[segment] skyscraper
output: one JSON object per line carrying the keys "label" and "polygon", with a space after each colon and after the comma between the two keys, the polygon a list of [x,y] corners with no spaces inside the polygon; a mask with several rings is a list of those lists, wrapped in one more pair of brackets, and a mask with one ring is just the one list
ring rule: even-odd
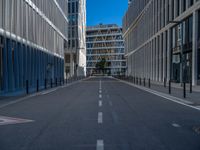
{"label": "skyscraper", "polygon": [[67,14],[68,13],[67,0],[6,0],[0,0],[0,69],[0,94],[4,93],[20,91],[21,92],[25,91],[26,86],[28,86],[32,92],[36,89],[36,83],[39,82],[39,88],[43,88],[46,81],[60,79],[64,78],[64,46],[67,40],[68,23]]}
{"label": "skyscraper", "polygon": [[70,0],[68,1],[69,23],[69,36],[68,47],[65,51],[65,72],[66,76],[82,76],[86,75],[86,45],[85,41],[86,27],[86,0]]}

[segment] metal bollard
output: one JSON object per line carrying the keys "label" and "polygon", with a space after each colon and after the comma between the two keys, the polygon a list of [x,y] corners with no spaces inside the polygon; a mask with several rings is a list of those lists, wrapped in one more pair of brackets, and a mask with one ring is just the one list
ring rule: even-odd
{"label": "metal bollard", "polygon": [[29,83],[27,79],[26,82],[26,93],[29,94]]}
{"label": "metal bollard", "polygon": [[53,79],[51,77],[51,82],[50,85],[51,83],[51,88],[53,88]]}
{"label": "metal bollard", "polygon": [[169,94],[171,94],[171,80],[169,80]]}
{"label": "metal bollard", "polygon": [[36,84],[37,88],[37,92],[39,92],[39,80],[37,80],[37,86]]}
{"label": "metal bollard", "polygon": [[186,98],[186,82],[183,82],[183,97]]}
{"label": "metal bollard", "polygon": [[150,77],[148,82],[149,84],[148,83],[149,87],[150,89],[151,87],[151,82]]}
{"label": "metal bollard", "polygon": [[144,77],[144,88],[146,85],[146,79]]}
{"label": "metal bollard", "polygon": [[192,80],[190,80],[190,93],[194,92],[193,91],[192,86]]}
{"label": "metal bollard", "polygon": [[56,84],[56,88],[58,83],[57,82],[57,77],[55,80]]}
{"label": "metal bollard", "polygon": [[164,86],[166,89],[166,78],[164,78]]}
{"label": "metal bollard", "polygon": [[47,79],[45,79],[45,89],[47,89]]}
{"label": "metal bollard", "polygon": [[140,77],[140,85],[142,85],[142,79]]}

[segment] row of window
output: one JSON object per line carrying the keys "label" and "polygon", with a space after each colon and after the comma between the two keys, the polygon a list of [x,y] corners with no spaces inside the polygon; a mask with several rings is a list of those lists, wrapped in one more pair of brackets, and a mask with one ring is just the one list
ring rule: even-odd
{"label": "row of window", "polygon": [[[62,36],[63,34],[66,38],[67,36],[67,21],[61,13],[59,9],[57,7],[53,0],[47,0],[40,2],[39,6],[39,1],[34,1],[34,2],[38,7],[41,5],[43,9],[38,11],[38,10],[32,7],[32,1],[27,2],[26,0],[0,0],[0,28],[1,28],[14,34],[24,39],[50,51],[53,53],[56,53],[62,56],[63,56],[64,42],[64,40]],[[54,12],[52,13],[50,18],[45,18],[47,12],[43,12],[48,6],[48,12]],[[52,19],[52,23],[56,24],[51,24],[47,21]]]}

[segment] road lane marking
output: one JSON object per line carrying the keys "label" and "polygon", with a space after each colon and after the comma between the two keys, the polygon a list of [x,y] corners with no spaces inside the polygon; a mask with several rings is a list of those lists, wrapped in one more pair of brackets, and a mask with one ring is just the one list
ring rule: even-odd
{"label": "road lane marking", "polygon": [[104,150],[104,141],[102,140],[97,140],[97,143],[96,150]]}
{"label": "road lane marking", "polygon": [[102,96],[103,95],[99,94],[99,98],[102,98]]}
{"label": "road lane marking", "polygon": [[58,89],[52,89],[54,90],[45,91],[47,92],[43,92],[39,95],[46,95],[56,91]]}
{"label": "road lane marking", "polygon": [[102,101],[99,101],[99,107],[102,107],[103,104]]}
{"label": "road lane marking", "polygon": [[102,83],[100,79],[99,84],[99,88],[101,91],[102,87]]}
{"label": "road lane marking", "polygon": [[176,128],[180,128],[181,126],[180,125],[176,123],[172,123],[172,126]]}
{"label": "road lane marking", "polygon": [[100,89],[99,91],[100,95],[102,92]]}
{"label": "road lane marking", "polygon": [[0,126],[5,125],[10,125],[19,124],[26,123],[35,122],[32,120],[18,118],[14,118],[10,117],[0,116]]}
{"label": "road lane marking", "polygon": [[197,110],[200,111],[200,108],[196,107],[197,106],[193,106],[191,105],[195,103],[188,101],[187,101],[180,98],[175,97],[167,94],[163,93],[150,89],[149,89],[135,85],[134,85],[130,83],[128,83],[124,81],[122,81],[118,79],[115,79],[121,82],[122,83],[124,83],[134,87],[150,93],[157,96],[164,98],[165,100],[169,100],[173,102],[177,103],[181,105],[189,107]]}
{"label": "road lane marking", "polygon": [[100,112],[98,114],[98,124],[102,124],[103,122],[103,114],[104,113]]}

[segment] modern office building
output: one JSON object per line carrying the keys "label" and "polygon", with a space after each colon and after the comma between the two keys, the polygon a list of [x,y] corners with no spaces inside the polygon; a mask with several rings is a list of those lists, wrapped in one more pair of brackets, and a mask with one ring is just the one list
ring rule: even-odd
{"label": "modern office building", "polygon": [[69,38],[68,47],[65,51],[65,69],[66,77],[73,76],[85,76],[86,74],[86,27],[86,0],[68,0],[69,26],[69,32],[68,36]]}
{"label": "modern office building", "polygon": [[99,73],[97,69],[96,68],[96,64],[102,60],[104,58],[106,61],[106,73],[111,75],[115,75],[124,74],[126,69],[126,61],[124,57],[124,41],[122,37],[122,28],[116,25],[112,24],[108,25],[104,25],[100,24],[101,25],[87,27],[86,37],[87,49],[87,74],[90,74]]}
{"label": "modern office building", "polygon": [[193,85],[200,84],[200,0],[134,0],[129,7],[123,19],[123,33],[125,41],[125,51],[128,62],[128,75],[145,78],[149,78],[154,81],[163,82],[165,79],[180,83],[181,82],[187,82],[192,81]]}
{"label": "modern office building", "polygon": [[35,88],[38,79],[40,88],[44,87],[45,78],[47,80],[54,80],[59,79],[64,77],[64,45],[67,41],[68,22],[67,15],[67,0],[0,0],[0,94],[5,93],[11,93],[19,91],[25,91],[27,80],[30,90]]}

